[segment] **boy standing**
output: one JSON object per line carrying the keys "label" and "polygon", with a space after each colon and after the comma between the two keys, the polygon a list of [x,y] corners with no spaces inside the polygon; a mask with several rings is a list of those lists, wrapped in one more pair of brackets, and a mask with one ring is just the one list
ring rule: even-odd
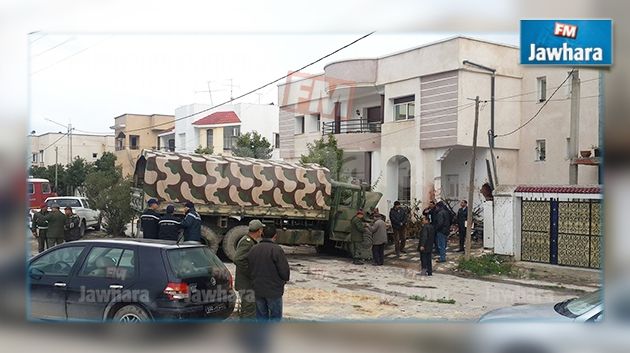
{"label": "boy standing", "polygon": [[423,217],[422,222],[423,226],[421,231],[419,244],[418,247],[418,251],[420,252],[421,262],[421,274],[425,274],[425,272],[427,276],[432,276],[432,264],[431,253],[435,237],[435,229],[432,224],[430,224],[428,217]]}

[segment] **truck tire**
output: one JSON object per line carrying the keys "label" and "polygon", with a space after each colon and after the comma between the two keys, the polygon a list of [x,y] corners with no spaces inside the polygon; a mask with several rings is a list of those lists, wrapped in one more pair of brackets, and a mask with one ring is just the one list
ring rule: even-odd
{"label": "truck tire", "polygon": [[209,226],[202,224],[201,229],[202,242],[203,242],[216,254],[218,250],[222,240],[221,236],[214,231]]}
{"label": "truck tire", "polygon": [[233,261],[236,253],[236,248],[239,240],[249,232],[248,226],[243,225],[239,225],[232,228],[226,233],[223,239],[222,246],[223,251],[228,258]]}

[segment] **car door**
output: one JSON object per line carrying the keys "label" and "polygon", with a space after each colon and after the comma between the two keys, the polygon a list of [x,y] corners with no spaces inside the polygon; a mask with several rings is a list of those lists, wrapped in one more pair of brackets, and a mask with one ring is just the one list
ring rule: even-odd
{"label": "car door", "polygon": [[30,282],[30,317],[36,319],[66,319],[66,303],[67,285],[72,275],[75,271],[84,251],[85,246],[79,245],[69,245],[58,247],[46,252],[30,261],[28,271]]}
{"label": "car door", "polygon": [[111,301],[115,301],[121,298],[133,300],[134,293],[132,288],[137,278],[137,260],[138,251],[136,246],[128,245],[100,245],[91,247],[83,262],[70,283],[67,290],[67,312],[69,320],[102,320],[105,309]]}
{"label": "car door", "polygon": [[84,198],[81,198],[80,200],[82,212],[83,214],[83,218],[85,218],[87,227],[88,226],[90,226],[95,223],[94,211],[91,209],[88,200]]}

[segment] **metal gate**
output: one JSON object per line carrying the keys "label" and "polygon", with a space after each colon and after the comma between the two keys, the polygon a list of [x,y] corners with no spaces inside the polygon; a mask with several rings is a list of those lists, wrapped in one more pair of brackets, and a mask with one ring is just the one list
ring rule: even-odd
{"label": "metal gate", "polygon": [[579,267],[600,268],[601,225],[600,211],[601,203],[597,200],[567,201],[552,200],[543,201],[531,200],[523,200],[521,204],[521,260]]}

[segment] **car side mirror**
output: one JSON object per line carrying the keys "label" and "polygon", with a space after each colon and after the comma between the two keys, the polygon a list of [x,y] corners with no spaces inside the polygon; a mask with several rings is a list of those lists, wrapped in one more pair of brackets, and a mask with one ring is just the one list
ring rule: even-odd
{"label": "car side mirror", "polygon": [[37,268],[30,268],[29,271],[29,277],[35,280],[39,280],[43,277],[45,273],[41,270]]}

